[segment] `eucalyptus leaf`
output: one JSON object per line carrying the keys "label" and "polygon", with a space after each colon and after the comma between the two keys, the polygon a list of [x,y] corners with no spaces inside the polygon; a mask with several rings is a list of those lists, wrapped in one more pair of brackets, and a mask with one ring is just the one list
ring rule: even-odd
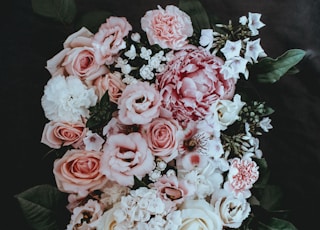
{"label": "eucalyptus leaf", "polygon": [[179,8],[190,16],[192,21],[193,27],[196,33],[200,33],[202,29],[211,28],[210,23],[210,21],[206,11],[199,0],[180,0],[179,3]]}
{"label": "eucalyptus leaf", "polygon": [[72,23],[75,18],[77,11],[75,0],[32,0],[32,6],[33,10],[35,13],[45,17],[50,18],[57,21],[68,24]]}
{"label": "eucalyptus leaf", "polygon": [[288,50],[283,54],[275,59],[268,57],[266,57],[262,59],[258,63],[253,65],[251,70],[253,75],[256,75],[257,81],[263,83],[273,83],[277,81],[284,75],[288,73],[296,73],[295,65],[297,65],[304,57],[306,52],[304,50],[298,49],[291,49],[289,50]]}
{"label": "eucalyptus leaf", "polygon": [[46,185],[39,185],[31,188],[19,194],[15,195],[15,199],[16,198],[29,225],[36,230],[44,230],[42,229],[51,230],[61,230],[61,227],[58,222],[57,213],[61,213],[62,204],[65,204],[67,198],[65,194],[61,192],[54,186],[44,184]]}
{"label": "eucalyptus leaf", "polygon": [[267,223],[258,222],[257,230],[297,230],[297,229],[292,223],[288,221],[283,219],[276,218],[272,217]]}

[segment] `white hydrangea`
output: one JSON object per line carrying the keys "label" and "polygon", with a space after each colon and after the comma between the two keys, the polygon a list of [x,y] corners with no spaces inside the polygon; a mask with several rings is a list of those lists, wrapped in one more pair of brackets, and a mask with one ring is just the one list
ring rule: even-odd
{"label": "white hydrangea", "polygon": [[93,88],[88,88],[79,78],[75,76],[70,76],[66,77],[60,75],[51,78],[47,83],[44,90],[44,94],[41,99],[41,104],[43,108],[45,115],[49,120],[69,122],[73,123],[89,117],[89,110],[88,108],[95,105],[98,98]]}

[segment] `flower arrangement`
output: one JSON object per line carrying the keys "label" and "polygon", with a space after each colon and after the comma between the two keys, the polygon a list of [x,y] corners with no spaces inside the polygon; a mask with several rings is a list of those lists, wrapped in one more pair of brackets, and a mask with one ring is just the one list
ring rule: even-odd
{"label": "flower arrangement", "polygon": [[[259,136],[273,128],[269,115],[274,111],[251,90],[254,84],[272,83],[293,71],[304,55],[304,51],[297,49],[289,50],[277,59],[269,58],[260,43],[259,30],[265,26],[259,13],[252,12],[240,17],[237,23],[213,23],[198,1],[181,0],[179,5],[159,6],[146,12],[140,19],[142,32],[136,32],[126,17],[108,16],[95,33],[84,26],[66,38],[63,44],[63,49],[48,61],[46,67],[51,76],[44,88],[41,104],[48,122],[44,127],[41,142],[51,148],[56,155],[53,166],[56,187],[44,185],[17,195],[21,205],[31,224],[39,229],[43,226],[55,226],[55,219],[35,220],[30,213],[40,213],[44,204],[33,196],[50,196],[52,209],[58,196],[67,195],[67,208],[70,217],[65,229],[113,230],[128,229],[260,229],[264,226],[274,227],[285,226],[289,229],[296,229],[291,223],[283,218],[272,217],[267,220],[259,219],[258,211],[273,212],[265,198],[271,188],[267,181],[267,164],[259,145]],[[190,9],[191,4],[196,7],[196,11]],[[37,207],[30,205],[30,199]]]}

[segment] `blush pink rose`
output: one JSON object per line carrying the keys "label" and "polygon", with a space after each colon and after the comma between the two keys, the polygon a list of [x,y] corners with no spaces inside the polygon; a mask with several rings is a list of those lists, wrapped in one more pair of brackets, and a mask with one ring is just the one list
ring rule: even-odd
{"label": "blush pink rose", "polygon": [[71,149],[66,152],[63,157],[55,160],[54,163],[54,167],[53,171],[58,189],[63,192],[70,193],[75,193],[81,197],[85,197],[92,191],[100,189],[107,183],[107,179],[104,174],[100,173],[101,163],[101,152],[89,151],[82,150],[78,149]]}
{"label": "blush pink rose", "polygon": [[171,112],[174,119],[186,123],[189,121],[197,121],[203,119],[209,112],[210,106],[218,99],[231,99],[234,95],[236,80],[234,79],[225,79],[223,74],[220,71],[224,61],[220,58],[213,55],[201,47],[194,47],[191,49],[186,49],[176,52],[171,60],[167,65],[165,70],[157,75],[156,80],[156,84],[163,98],[162,103],[162,107],[167,111]]}
{"label": "blush pink rose", "polygon": [[57,149],[61,148],[63,146],[67,146],[71,145],[75,148],[79,148],[83,143],[83,139],[85,136],[88,129],[86,127],[84,123],[80,122],[74,123],[61,122],[49,121],[45,126],[42,134],[41,143],[43,143],[47,145],[52,148]]}
{"label": "blush pink rose", "polygon": [[126,88],[126,84],[122,82],[121,75],[119,72],[113,72],[115,73],[110,73],[106,75],[108,86],[108,92],[110,100],[111,101],[117,104],[118,102],[118,100],[122,94],[123,90]]}
{"label": "blush pink rose", "polygon": [[169,48],[175,50],[179,49],[188,44],[187,38],[193,35],[193,28],[190,16],[188,15],[177,7],[172,5],[169,5],[164,9],[159,6],[157,10],[153,10],[147,11],[145,15],[141,19],[141,28],[147,33],[148,40],[151,45],[158,44],[162,49]]}
{"label": "blush pink rose", "polygon": [[127,125],[140,124],[144,124],[148,123],[153,119],[159,116],[160,113],[161,97],[159,93],[154,86],[154,85],[147,82],[138,81],[137,83],[129,85],[125,88],[122,94],[118,100],[119,118],[120,122]]}
{"label": "blush pink rose", "polygon": [[182,128],[177,121],[173,119],[159,118],[155,118],[149,123],[141,127],[142,134],[147,141],[148,145],[152,152],[154,156],[159,157],[166,162],[168,162],[175,158],[178,154],[178,147],[180,142],[183,138],[183,133]]}
{"label": "blush pink rose", "polygon": [[154,157],[148,147],[146,142],[139,133],[135,132],[127,135],[123,134],[116,134],[109,137],[104,147],[102,159],[101,172],[105,175],[111,180],[115,181],[121,185],[126,186],[134,186],[134,176],[140,179],[154,169]]}
{"label": "blush pink rose", "polygon": [[132,26],[130,25],[125,17],[118,17],[112,16],[106,19],[106,23],[102,23],[98,31],[94,36],[93,41],[93,46],[95,50],[95,58],[97,62],[101,65],[106,64],[108,65],[113,63],[115,59],[118,55],[119,51],[126,47],[126,43],[124,39],[132,29]]}
{"label": "blush pink rose", "polygon": [[62,75],[67,76],[71,75],[79,77],[82,81],[91,81],[98,77],[98,76],[103,75],[109,71],[106,66],[98,64],[95,60],[94,50],[92,44],[93,34],[89,30],[83,27],[81,29],[68,37],[64,43],[64,49],[57,54],[52,58],[47,61],[47,65],[46,67],[52,76]]}

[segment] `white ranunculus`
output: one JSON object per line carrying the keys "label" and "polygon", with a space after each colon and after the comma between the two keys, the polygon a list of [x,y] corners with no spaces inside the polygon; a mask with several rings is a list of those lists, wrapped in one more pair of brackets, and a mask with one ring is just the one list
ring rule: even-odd
{"label": "white ranunculus", "polygon": [[223,228],[222,222],[220,218],[215,212],[215,211],[211,205],[206,201],[203,199],[199,199],[201,200],[186,200],[180,208],[181,212],[182,223],[179,228],[179,230],[222,230]]}
{"label": "white ranunculus", "polygon": [[236,228],[240,227],[242,223],[248,216],[251,210],[250,204],[247,201],[241,194],[237,197],[229,193],[224,190],[219,191],[221,192],[216,192],[212,198],[211,203],[214,207],[216,211],[220,216],[224,226],[232,228]]}
{"label": "white ranunculus", "polygon": [[82,118],[89,118],[89,112],[88,108],[95,105],[98,98],[93,88],[89,88],[78,78],[74,76],[70,76],[66,77],[59,75],[50,79],[44,89],[44,94],[41,99],[41,104],[45,113],[45,116],[50,120],[57,121],[61,121],[74,123],[82,120]]}
{"label": "white ranunculus", "polygon": [[221,130],[225,130],[228,126],[234,123],[239,117],[238,115],[245,103],[241,101],[241,98],[239,94],[236,94],[233,99],[233,101],[229,100],[220,100],[217,104],[216,110],[217,110],[219,115],[218,118],[219,122],[221,126]]}

